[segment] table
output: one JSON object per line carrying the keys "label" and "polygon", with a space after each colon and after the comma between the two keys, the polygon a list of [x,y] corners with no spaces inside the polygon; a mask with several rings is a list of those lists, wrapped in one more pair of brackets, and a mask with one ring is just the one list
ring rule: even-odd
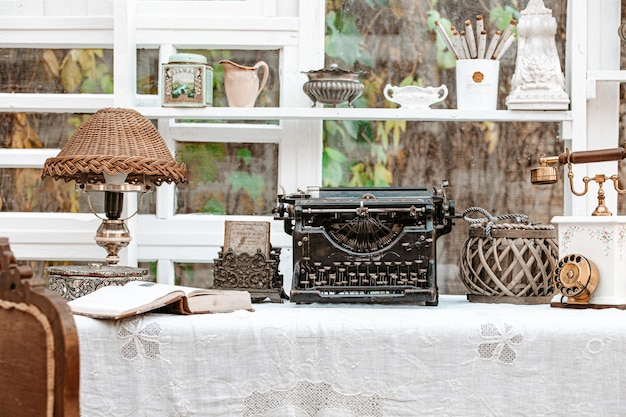
{"label": "table", "polygon": [[623,416],[626,412],[626,311],[614,309],[572,310],[539,305],[520,305],[469,303],[463,296],[441,296],[438,307],[395,305],[340,305],[256,304],[254,312],[241,311],[223,314],[184,316],[151,313],[117,322],[76,316],[81,352],[81,411],[83,416],[211,416],[332,417],[347,416],[533,416]]}

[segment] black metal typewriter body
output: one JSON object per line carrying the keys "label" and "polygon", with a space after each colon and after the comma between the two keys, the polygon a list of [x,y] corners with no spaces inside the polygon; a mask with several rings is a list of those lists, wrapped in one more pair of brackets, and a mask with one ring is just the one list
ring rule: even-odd
{"label": "black metal typewriter body", "polygon": [[424,187],[398,188],[311,188],[304,192],[278,196],[278,205],[274,212],[276,220],[283,220],[286,233],[293,236],[293,263],[294,269],[290,300],[299,303],[322,302],[396,303],[438,305],[438,292],[436,278],[436,239],[452,230],[455,203],[447,200],[442,190],[429,191]]}

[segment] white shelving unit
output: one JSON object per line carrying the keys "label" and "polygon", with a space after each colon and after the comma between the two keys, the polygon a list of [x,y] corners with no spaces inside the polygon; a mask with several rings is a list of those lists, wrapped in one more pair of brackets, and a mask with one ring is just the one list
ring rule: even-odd
{"label": "white shelving unit", "polygon": [[[279,144],[279,182],[290,192],[299,187],[317,184],[321,178],[321,125],[323,120],[404,120],[424,122],[456,122],[479,121],[510,122],[556,122],[561,124],[561,137],[572,151],[615,147],[619,142],[619,83],[626,81],[626,72],[619,70],[619,40],[616,34],[620,16],[620,0],[569,0],[568,5],[566,75],[571,111],[466,111],[439,109],[417,111],[401,109],[311,107],[305,94],[293,94],[294,88],[300,89],[305,76],[300,72],[323,66],[324,0],[252,0],[221,2],[127,0],[43,0],[35,5],[6,7],[0,18],[0,45],[9,48],[112,48],[114,52],[115,94],[0,94],[0,112],[23,112],[92,113],[104,107],[131,107],[151,119],[158,119],[159,129],[173,151],[176,140],[202,141],[206,131],[212,140],[247,141]],[[157,96],[139,96],[135,94],[136,52],[137,47],[158,48],[162,62],[175,49],[199,47],[222,49],[280,49],[281,107],[241,109],[233,108],[162,108]],[[162,186],[157,193],[157,216],[136,216],[130,224],[133,243],[122,252],[124,264],[132,265],[139,261],[157,261],[159,281],[172,282],[174,262],[211,262],[223,241],[223,216],[174,214],[174,187]],[[98,223],[92,216],[48,213],[0,213],[0,235],[7,235],[18,258],[31,259],[98,260],[104,256],[92,240]],[[0,152],[0,168],[40,168],[47,157],[57,155],[58,149],[23,150],[3,148]],[[272,244],[282,247],[281,266],[286,277],[291,275],[290,239],[282,230],[282,223],[272,222]],[[581,199],[566,198],[564,215],[590,213],[589,206],[595,206],[595,194]],[[601,172],[609,174],[616,172],[617,163],[575,165],[576,178]],[[278,120],[277,124],[233,124],[211,123],[218,120]],[[179,119],[206,119],[206,123],[182,124]],[[616,207],[616,196],[607,190],[609,207]],[[244,216],[229,219],[250,219]]]}

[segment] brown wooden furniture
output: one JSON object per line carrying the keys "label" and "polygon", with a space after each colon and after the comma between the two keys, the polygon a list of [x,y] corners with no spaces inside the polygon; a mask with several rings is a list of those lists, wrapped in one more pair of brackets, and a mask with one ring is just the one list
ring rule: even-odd
{"label": "brown wooden furniture", "polygon": [[0,387],[0,415],[15,417],[79,417],[79,348],[77,332],[72,314],[65,300],[59,295],[45,287],[43,280],[32,277],[32,270],[28,267],[18,266],[9,245],[8,238],[0,238]]}

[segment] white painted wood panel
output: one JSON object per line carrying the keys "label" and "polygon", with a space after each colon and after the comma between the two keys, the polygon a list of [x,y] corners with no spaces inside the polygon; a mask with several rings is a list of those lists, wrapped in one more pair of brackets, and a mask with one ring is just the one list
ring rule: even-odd
{"label": "white painted wood panel", "polygon": [[0,149],[0,168],[32,168],[41,169],[44,163],[47,158],[56,156],[59,153],[60,149]]}
{"label": "white painted wood panel", "polygon": [[[568,42],[566,62],[567,68],[567,81],[571,100],[572,132],[571,140],[566,142],[566,146],[573,151],[592,149],[612,148],[619,146],[619,87],[618,80],[609,80],[619,68],[620,44],[616,31],[620,23],[621,10],[620,0],[608,0],[599,2],[592,0],[576,0],[568,2]],[[589,192],[583,197],[572,196],[569,183],[565,180],[565,214],[578,216],[589,215],[597,205],[597,184],[592,182],[589,187]],[[611,175],[617,173],[617,162],[612,162],[573,165],[574,178],[577,191],[582,191],[582,177],[598,174]],[[614,214],[617,210],[617,195],[610,183],[605,188],[607,206]],[[606,81],[598,83],[595,82],[600,71],[608,71]],[[594,83],[591,92],[589,88],[589,82]]]}
{"label": "white painted wood panel", "polygon": [[2,0],[0,3],[0,14],[12,16],[106,16],[112,14],[112,0]]}

